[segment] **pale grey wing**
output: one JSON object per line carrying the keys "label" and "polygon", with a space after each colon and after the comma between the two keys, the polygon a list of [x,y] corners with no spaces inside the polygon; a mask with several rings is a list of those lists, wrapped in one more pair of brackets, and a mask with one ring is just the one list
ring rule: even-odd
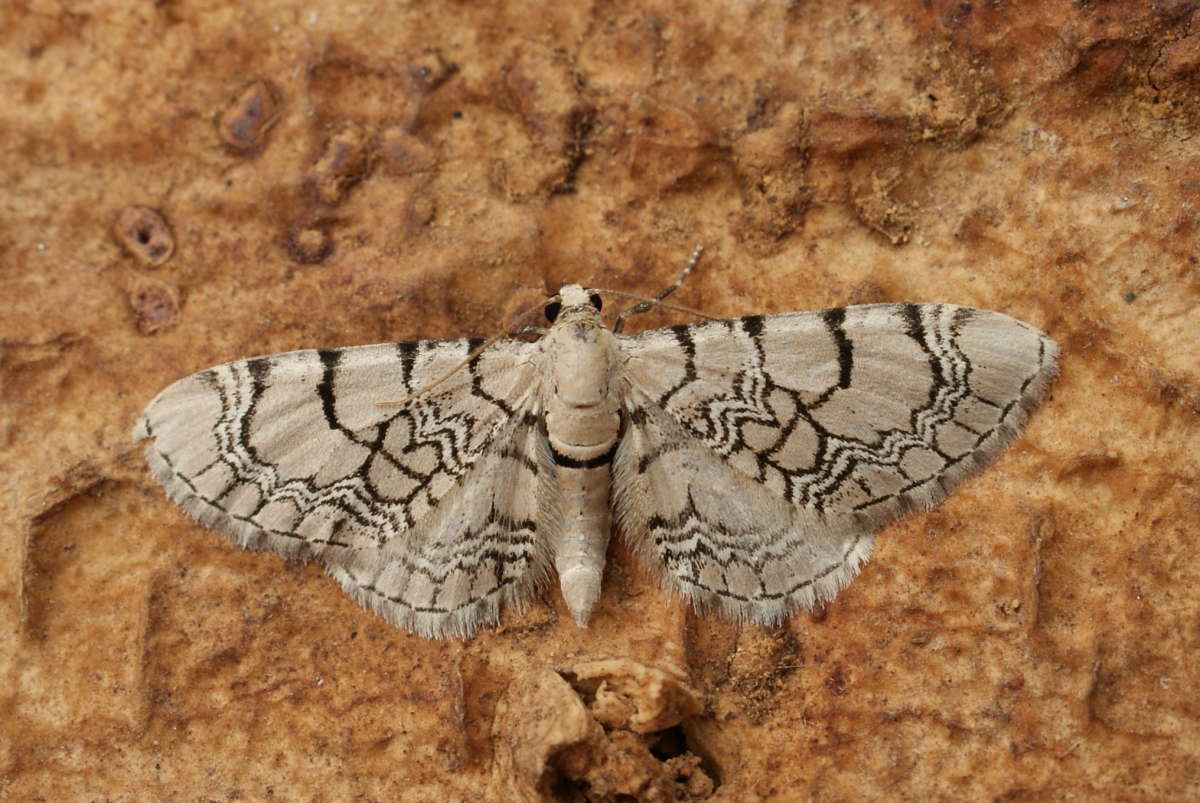
{"label": "pale grey wing", "polygon": [[714,609],[727,618],[773,623],[800,607],[811,607],[818,600],[829,600],[854,576],[860,563],[868,557],[873,542],[870,530],[859,526],[853,517],[828,515],[795,506],[718,455],[659,406],[634,391],[627,407],[626,429],[614,459],[613,478],[617,515],[623,534],[644,567],[667,588],[685,597],[700,609]]}
{"label": "pale grey wing", "polygon": [[[833,595],[870,551],[870,532],[911,509],[928,507],[998,454],[1012,440],[1056,373],[1057,346],[1045,333],[999,313],[950,305],[868,305],[817,312],[751,317],[657,330],[621,339],[627,395],[627,431],[617,455],[615,479],[618,511],[626,535],[646,558],[663,564],[666,582],[693,599],[739,617],[771,622],[796,608]],[[695,488],[690,500],[664,490],[672,481]],[[764,494],[787,506],[763,505]],[[733,510],[731,523],[721,518],[724,509]]]}
{"label": "pale grey wing", "polygon": [[498,623],[501,606],[523,607],[548,577],[553,558],[549,551],[558,522],[554,517],[561,509],[547,441],[535,416],[525,416],[503,432],[505,445],[485,450],[431,512],[404,535],[374,548],[357,550],[326,561],[329,571],[356,600],[399,626],[426,637],[469,636],[480,627]]}
{"label": "pale grey wing", "polygon": [[[538,477],[503,478],[497,467],[511,463],[520,473],[538,465],[537,453],[514,456],[521,449],[535,449],[536,431],[530,436],[539,379],[536,344],[505,340],[492,345],[443,382],[396,408],[377,403],[402,400],[434,382],[461,363],[481,341],[464,339],[397,343],[326,350],[297,351],[229,363],[177,381],[149,403],[134,428],[133,439],[153,438],[145,453],[151,469],[170,495],[200,522],[229,536],[239,545],[306,559],[319,557],[358,599],[367,599],[347,573],[350,566],[372,565],[410,549],[422,559],[404,565],[425,573],[426,582],[481,594],[479,598],[451,601],[444,590],[425,599],[372,600],[372,605],[396,622],[435,635],[466,632],[466,624],[491,615],[498,603],[530,591],[547,571],[535,517],[522,516],[507,535],[499,535],[512,518],[505,502],[497,503],[497,527],[452,532],[429,525],[434,519],[452,528],[454,511],[473,522],[456,492],[468,480],[493,484],[475,489],[480,499],[496,493],[501,478],[511,487],[538,484]],[[428,608],[419,624],[410,609]],[[483,539],[503,537],[500,548]]]}

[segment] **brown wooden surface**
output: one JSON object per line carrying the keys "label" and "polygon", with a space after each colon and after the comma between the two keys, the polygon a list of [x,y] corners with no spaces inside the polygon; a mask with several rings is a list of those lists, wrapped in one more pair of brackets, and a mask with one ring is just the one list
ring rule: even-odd
{"label": "brown wooden surface", "polygon": [[[534,693],[515,685],[591,658],[622,657],[680,674],[704,702],[682,731],[716,784],[715,799],[1181,799],[1200,796],[1200,464],[1200,242],[1200,21],[1192,3],[577,3],[9,2],[0,11],[0,688],[0,797],[7,799],[477,800],[504,787],[495,740],[530,726],[511,705],[495,738],[497,701]],[[295,348],[496,332],[565,279],[649,295],[670,281],[698,242],[709,251],[675,300],[719,316],[878,301],[947,301],[997,309],[1046,329],[1063,347],[1062,376],[1013,449],[939,508],[886,529],[866,570],[826,611],[768,631],[691,615],[658,591],[618,543],[611,551],[604,595],[588,631],[573,625],[555,591],[466,644],[412,638],[357,607],[318,569],[242,551],[190,522],[151,479],[127,435],[138,410],[169,381],[220,361]],[[682,320],[652,312],[640,327]]]}

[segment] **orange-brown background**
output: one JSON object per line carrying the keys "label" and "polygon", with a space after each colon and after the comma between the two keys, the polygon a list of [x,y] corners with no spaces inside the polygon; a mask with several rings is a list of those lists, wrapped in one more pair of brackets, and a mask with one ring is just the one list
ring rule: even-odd
{"label": "orange-brown background", "polygon": [[[1200,797],[1200,500],[1197,427],[1200,423],[1200,18],[1193,3],[499,2],[17,2],[0,12],[0,795],[9,799],[472,799],[495,794],[494,713],[509,683],[589,657],[622,657],[683,672],[704,704],[682,731],[718,784],[714,799],[1176,799]],[[319,570],[240,550],[190,522],[150,478],[127,433],[139,409],[169,381],[221,361],[294,348],[497,332],[564,279],[649,295],[668,283],[698,242],[709,250],[676,300],[718,316],[880,301],[948,301],[997,309],[1046,329],[1062,344],[1062,375],[1014,448],[935,511],[889,527],[861,576],[823,613],[764,630],[691,615],[656,589],[619,544],[611,550],[604,597],[588,631],[574,627],[555,591],[467,643],[421,641],[360,610]],[[157,209],[175,249],[155,267],[113,232],[129,206]],[[640,325],[680,320],[653,312]]]}

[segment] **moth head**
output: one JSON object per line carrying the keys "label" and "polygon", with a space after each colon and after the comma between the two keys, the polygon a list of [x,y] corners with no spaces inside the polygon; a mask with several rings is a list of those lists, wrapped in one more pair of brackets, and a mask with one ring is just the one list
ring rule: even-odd
{"label": "moth head", "polygon": [[564,284],[558,295],[545,306],[545,314],[548,321],[552,323],[556,321],[563,310],[569,311],[591,307],[596,313],[602,309],[602,303],[599,294],[591,292],[576,284]]}

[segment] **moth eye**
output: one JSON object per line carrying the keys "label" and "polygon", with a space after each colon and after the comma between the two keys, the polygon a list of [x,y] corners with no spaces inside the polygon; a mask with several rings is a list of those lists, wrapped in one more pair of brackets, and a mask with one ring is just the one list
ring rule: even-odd
{"label": "moth eye", "polygon": [[545,307],[544,312],[545,316],[549,322],[554,323],[556,320],[561,310],[561,303],[556,301],[549,304]]}
{"label": "moth eye", "polygon": [[589,295],[589,300],[593,307],[598,311],[602,310],[602,302],[600,296],[594,293]]}

